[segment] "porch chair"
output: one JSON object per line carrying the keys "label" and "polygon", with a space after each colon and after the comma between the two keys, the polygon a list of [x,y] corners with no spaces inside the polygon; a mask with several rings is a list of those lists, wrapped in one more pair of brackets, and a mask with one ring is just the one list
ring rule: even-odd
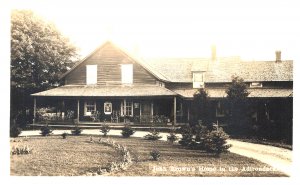
{"label": "porch chair", "polygon": [[119,123],[120,117],[120,112],[118,111],[112,111],[111,118],[111,122],[114,123]]}

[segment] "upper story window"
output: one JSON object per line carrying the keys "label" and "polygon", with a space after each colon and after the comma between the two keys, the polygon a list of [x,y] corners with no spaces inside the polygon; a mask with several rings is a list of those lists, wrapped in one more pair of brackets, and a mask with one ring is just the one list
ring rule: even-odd
{"label": "upper story window", "polygon": [[97,84],[97,65],[86,65],[86,84],[89,85]]}
{"label": "upper story window", "polygon": [[264,87],[263,86],[261,82],[253,82],[251,83],[250,84],[250,88]]}
{"label": "upper story window", "polygon": [[123,64],[121,65],[122,75],[122,83],[125,84],[132,84],[133,82],[133,64]]}
{"label": "upper story window", "polygon": [[204,88],[204,72],[193,72],[193,88]]}

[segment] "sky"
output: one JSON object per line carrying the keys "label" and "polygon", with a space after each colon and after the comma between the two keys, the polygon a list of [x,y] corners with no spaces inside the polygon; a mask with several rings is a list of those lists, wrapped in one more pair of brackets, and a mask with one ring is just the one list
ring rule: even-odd
{"label": "sky", "polygon": [[222,1],[211,0],[207,1],[195,0],[152,1],[130,0],[116,1],[118,0],[100,1],[87,0],[79,1],[66,1],[44,0],[11,0],[9,6],[13,9],[30,9],[50,21],[54,22],[60,31],[69,38],[79,49],[82,57],[87,55],[107,40],[111,41],[130,52],[142,57],[211,57],[211,45],[216,45],[218,56],[240,56],[246,60],[273,60],[275,56],[275,50],[282,50],[282,59],[293,59],[296,52],[296,34],[300,31],[297,25],[297,11],[296,1],[282,0],[266,1],[258,0],[244,1],[232,0]]}

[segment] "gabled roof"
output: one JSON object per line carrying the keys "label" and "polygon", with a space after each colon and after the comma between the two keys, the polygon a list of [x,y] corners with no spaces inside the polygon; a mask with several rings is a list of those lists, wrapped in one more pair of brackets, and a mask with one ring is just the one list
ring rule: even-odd
{"label": "gabled roof", "polygon": [[148,58],[144,59],[138,58],[133,55],[128,53],[125,49],[121,49],[109,41],[108,41],[94,51],[82,60],[76,63],[71,69],[61,76],[61,79],[68,75],[72,71],[82,63],[97,52],[99,51],[107,45],[111,45],[127,57],[138,63],[151,74],[158,79],[165,82],[192,83],[192,73],[196,71],[205,71],[205,83],[218,83],[231,82],[233,75],[243,78],[245,82],[281,81],[293,81],[293,61],[289,60],[284,60],[280,62],[270,61],[243,61],[238,57],[220,57],[215,61],[213,61],[209,58]]}
{"label": "gabled roof", "polygon": [[88,59],[88,58],[92,57],[95,53],[99,52],[108,45],[111,45],[124,55],[139,64],[144,68],[151,74],[155,77],[159,79],[160,80],[165,81],[169,81],[164,75],[157,71],[149,65],[141,60],[137,58],[132,55],[130,55],[123,49],[121,49],[113,44],[111,41],[108,41],[106,42],[97,48],[91,53],[87,56],[78,62],[69,70],[63,74],[60,78],[61,79],[63,79],[65,77],[82,63]]}

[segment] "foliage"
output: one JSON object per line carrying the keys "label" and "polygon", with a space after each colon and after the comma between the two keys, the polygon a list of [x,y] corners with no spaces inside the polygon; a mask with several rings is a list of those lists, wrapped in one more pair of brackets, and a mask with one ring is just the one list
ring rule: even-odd
{"label": "foliage", "polygon": [[154,159],[152,160],[158,161],[161,155],[159,150],[155,149],[151,151],[150,152],[150,156]]}
{"label": "foliage", "polygon": [[41,133],[39,133],[43,136],[50,136],[48,135],[52,134],[53,129],[52,131],[51,128],[47,125],[42,127],[41,127],[40,131],[41,129]]}
{"label": "foliage", "polygon": [[110,127],[106,124],[103,124],[100,128],[100,132],[102,132],[104,136],[105,138],[110,130]]}
{"label": "foliage", "polygon": [[59,76],[68,70],[74,63],[77,58],[76,49],[67,38],[63,36],[53,23],[44,20],[30,10],[13,10],[11,16],[11,98],[11,111],[14,112],[27,108],[32,107],[32,99],[30,98],[30,94],[59,85]]}
{"label": "foliage", "polygon": [[81,134],[82,130],[81,128],[76,125],[72,131],[71,129],[71,132],[72,134],[77,136]]}
{"label": "foliage", "polygon": [[[168,118],[166,116],[162,115],[154,115],[153,118],[153,124],[156,125],[161,124],[165,125],[167,122]],[[151,116],[150,119],[152,119]],[[148,124],[150,122],[149,120]]]}
{"label": "foliage", "polygon": [[159,136],[159,132],[154,129],[152,129],[149,134],[145,135],[144,138],[144,139],[149,140],[158,140],[162,138],[162,136]]}
{"label": "foliage", "polygon": [[121,170],[126,170],[132,163],[132,158],[130,153],[127,147],[116,143],[115,141],[108,139],[105,140],[100,138],[99,143],[102,143],[108,145],[112,147],[120,153],[122,158],[121,161],[115,162],[111,162],[106,168],[100,167],[99,168],[96,173],[101,175],[102,174],[115,172]]}
{"label": "foliage", "polygon": [[10,153],[12,154],[10,155],[19,155],[28,154],[32,153],[32,149],[31,149],[26,145],[21,147],[15,146],[13,146]]}
{"label": "foliage", "polygon": [[205,144],[206,151],[216,154],[218,157],[221,153],[228,152],[228,150],[231,146],[230,144],[226,144],[226,141],[229,137],[223,130],[221,127],[214,130],[213,130],[205,135],[204,142],[204,146]]}
{"label": "foliage", "polygon": [[182,136],[181,141],[180,139],[179,144],[184,145],[182,146],[187,146],[191,145],[191,142],[192,144],[194,133],[193,135],[192,127],[188,125],[186,125],[182,126],[179,130],[179,131]]}
{"label": "foliage", "polygon": [[245,134],[250,130],[248,126],[250,120],[248,115],[247,114],[248,107],[247,106],[247,95],[248,97],[249,93],[247,90],[247,85],[245,84],[243,79],[238,77],[232,77],[232,82],[230,86],[229,85],[226,91],[227,95],[226,101],[227,99],[227,105],[229,106],[230,122],[230,128],[232,132],[239,135],[240,134]]}
{"label": "foliage", "polygon": [[177,139],[178,141],[178,137],[176,135],[175,130],[173,127],[170,131],[169,136],[168,134],[167,139],[170,143],[174,143]]}
{"label": "foliage", "polygon": [[123,137],[127,138],[134,134],[135,132],[129,125],[125,125],[125,127],[123,128],[121,133]]}
{"label": "foliage", "polygon": [[233,103],[237,103],[245,101],[249,93],[247,89],[247,85],[245,84],[243,79],[237,76],[233,76],[232,78],[232,82],[230,86],[228,87],[226,91],[227,97],[228,100]]}
{"label": "foliage", "polygon": [[178,142],[182,145],[192,149],[201,150],[205,150],[208,152],[215,153],[216,155],[220,155],[221,153],[226,152],[231,145],[226,145],[226,141],[229,137],[223,130],[222,128],[217,125],[213,124],[211,125],[213,126],[209,127],[201,125],[196,125],[192,127],[190,126],[185,126],[181,127],[180,132],[182,136],[182,139]]}
{"label": "foliage", "polygon": [[209,97],[208,93],[205,89],[201,88],[194,94],[192,104],[192,108],[191,110],[194,116],[193,118],[193,122],[194,124],[198,124],[198,120],[202,120],[202,123],[207,124],[210,120],[209,121],[210,117],[209,111],[210,109],[210,102],[208,101],[208,97]]}
{"label": "foliage", "polygon": [[10,137],[17,137],[21,134],[22,130],[20,127],[19,128],[17,124],[13,124],[12,126],[11,124],[10,133]]}
{"label": "foliage", "polygon": [[66,139],[66,138],[68,134],[65,132],[61,134],[62,138],[65,139]]}

